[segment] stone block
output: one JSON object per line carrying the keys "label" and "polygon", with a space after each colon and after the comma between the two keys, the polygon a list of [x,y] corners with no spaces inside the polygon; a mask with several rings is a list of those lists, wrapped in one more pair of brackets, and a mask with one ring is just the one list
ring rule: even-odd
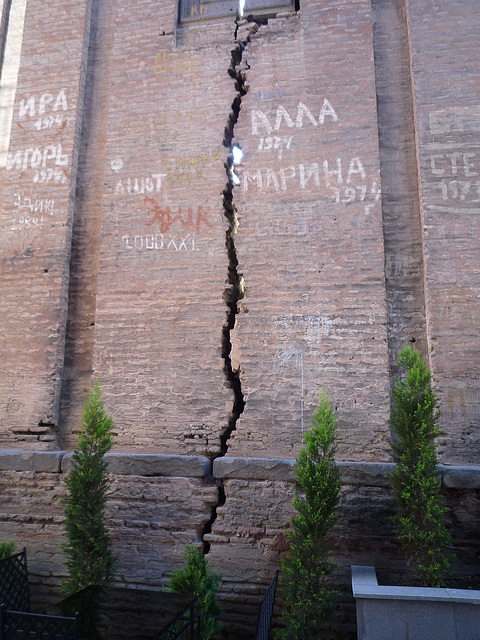
{"label": "stone block", "polygon": [[439,468],[441,475],[443,485],[448,488],[459,489],[480,489],[480,466],[452,466],[440,465]]}
{"label": "stone block", "polygon": [[[113,475],[129,475],[150,477],[155,476],[204,477],[210,474],[210,462],[207,458],[200,456],[188,456],[153,454],[119,453],[109,453],[105,455],[109,466],[109,472]],[[62,460],[62,472],[67,473],[71,470],[72,453],[67,453]]]}
{"label": "stone block", "polygon": [[239,458],[226,456],[215,459],[213,465],[213,476],[224,479],[229,478],[257,480],[268,480],[291,481],[295,479],[294,468],[296,463],[292,460],[284,460],[264,458]]}
{"label": "stone block", "polygon": [[26,471],[43,472],[60,473],[60,469],[62,460],[66,452],[56,451],[33,451],[11,450],[2,450],[0,453],[0,471],[8,470],[17,471]]}

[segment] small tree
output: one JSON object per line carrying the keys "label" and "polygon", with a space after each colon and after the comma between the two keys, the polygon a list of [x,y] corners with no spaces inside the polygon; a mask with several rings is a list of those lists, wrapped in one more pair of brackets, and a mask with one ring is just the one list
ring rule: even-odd
{"label": "small tree", "polygon": [[399,512],[394,518],[398,538],[404,549],[409,563],[417,566],[422,585],[434,587],[443,586],[446,573],[450,567],[452,554],[447,550],[452,540],[446,526],[445,515],[446,509],[441,506],[438,488],[438,476],[435,437],[439,435],[437,399],[431,385],[431,373],[417,350],[407,345],[399,353],[397,363],[406,370],[404,381],[397,381],[394,388],[390,423],[395,437],[392,447],[393,451],[392,457],[397,466],[391,477],[394,497]]}
{"label": "small tree", "polygon": [[3,559],[15,553],[16,544],[15,541],[3,541],[5,542],[0,542],[0,559]]}
{"label": "small tree", "polygon": [[197,604],[197,610],[201,617],[201,640],[208,640],[223,629],[220,620],[208,616],[219,616],[221,609],[217,601],[216,592],[222,579],[218,572],[208,570],[208,562],[196,547],[188,544],[185,549],[185,567],[174,571],[171,577],[169,587],[170,591],[176,593],[188,593],[198,597]]}
{"label": "small tree", "polygon": [[70,594],[91,584],[104,585],[112,580],[114,572],[114,560],[111,541],[106,525],[105,509],[109,484],[107,463],[104,457],[113,444],[113,420],[104,410],[101,388],[96,380],[84,407],[83,427],[78,440],[79,451],[73,453],[72,468],[67,478],[68,497],[64,499],[66,520],[65,526],[68,543],[62,546],[68,557],[66,562],[70,576],[63,586],[66,593]]}
{"label": "small tree", "polygon": [[341,483],[339,470],[335,462],[337,426],[327,395],[322,393],[312,420],[312,426],[305,436],[305,445],[296,461],[296,476],[301,492],[296,492],[294,505],[299,515],[292,517],[292,531],[286,534],[291,548],[282,561],[282,583],[283,587],[282,618],[284,626],[277,634],[283,640],[307,640],[320,638],[323,629],[324,637],[328,636],[328,626],[333,612],[336,595],[330,584],[330,576],[335,566],[329,559],[330,551],[327,536],[336,518],[335,511],[339,498]]}

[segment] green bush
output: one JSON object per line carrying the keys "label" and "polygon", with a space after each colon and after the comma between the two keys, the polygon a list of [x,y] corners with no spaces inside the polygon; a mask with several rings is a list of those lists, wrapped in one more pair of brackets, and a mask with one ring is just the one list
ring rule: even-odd
{"label": "green bush", "polygon": [[281,640],[310,640],[329,637],[331,630],[331,621],[337,593],[331,586],[330,576],[335,566],[329,559],[330,550],[327,536],[336,518],[335,511],[338,503],[341,484],[340,475],[335,459],[337,426],[328,398],[323,392],[312,420],[311,429],[305,434],[305,445],[296,461],[296,478],[301,491],[296,493],[294,505],[299,515],[292,517],[292,531],[287,533],[290,549],[282,561],[281,584],[283,588],[282,609],[282,626],[277,635]]}
{"label": "green bush", "polygon": [[15,553],[16,544],[13,540],[8,542],[4,541],[5,542],[0,542],[0,560],[9,556]]}
{"label": "green bush", "polygon": [[103,458],[113,444],[112,430],[114,425],[112,419],[104,410],[101,388],[96,380],[84,407],[83,426],[78,442],[79,450],[73,453],[72,468],[67,478],[68,497],[64,499],[66,520],[65,526],[68,543],[62,546],[67,556],[67,565],[70,577],[63,585],[64,590],[68,595],[91,584],[101,585],[110,583],[114,574],[114,560],[111,541],[106,525],[105,510],[109,485],[107,461]]}
{"label": "green bush", "polygon": [[218,572],[208,570],[208,563],[198,549],[191,545],[187,545],[185,549],[185,567],[174,571],[170,579],[169,590],[175,593],[187,593],[198,596],[196,607],[197,612],[202,616],[201,623],[201,640],[208,640],[223,629],[220,621],[208,616],[219,616],[221,609],[217,601],[216,592],[222,579]]}
{"label": "green bush", "polygon": [[435,587],[444,586],[446,574],[450,567],[452,555],[449,549],[451,538],[446,526],[445,514],[446,509],[442,507],[438,487],[438,475],[435,437],[439,435],[437,399],[431,385],[431,373],[417,350],[407,345],[399,352],[397,364],[405,369],[405,379],[395,383],[390,423],[394,434],[392,458],[397,465],[391,477],[393,492],[398,511],[394,519],[398,538],[406,554],[408,562],[418,568],[421,585]]}

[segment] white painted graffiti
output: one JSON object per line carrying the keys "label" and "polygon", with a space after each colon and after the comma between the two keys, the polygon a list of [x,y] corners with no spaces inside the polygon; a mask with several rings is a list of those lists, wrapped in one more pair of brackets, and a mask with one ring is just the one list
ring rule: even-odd
{"label": "white painted graffiti", "polygon": [[[29,148],[8,153],[7,157],[6,168],[7,171],[23,171],[30,168],[36,170],[32,181],[35,183],[47,183],[53,180],[57,183],[65,183],[67,179],[66,170],[58,168],[67,166],[69,162],[68,155],[63,153],[61,143],[53,145],[48,145],[43,148]],[[51,164],[54,161],[55,168],[47,167],[47,164]]]}
{"label": "white painted graffiti", "polygon": [[38,119],[34,126],[38,130],[43,130],[51,128],[55,125],[61,125],[63,129],[66,126],[67,122],[61,115],[51,116]]}
{"label": "white painted graffiti", "polygon": [[17,218],[13,218],[11,230],[16,231],[23,229],[35,228],[36,227],[41,227],[47,218],[43,215],[39,216],[34,216],[24,215]]}
{"label": "white painted graffiti", "polygon": [[[40,148],[29,148],[8,153],[7,157],[6,168],[7,171],[22,171],[30,168],[37,170],[35,175],[34,182],[48,181],[39,178],[39,172],[40,168],[44,169],[49,162],[54,160],[54,164],[58,166],[68,166],[68,155],[62,153],[62,145],[59,143],[55,145],[48,145],[42,149]],[[54,177],[54,171],[49,169]],[[59,173],[65,177],[62,171]],[[43,171],[42,174],[47,172]]]}
{"label": "white painted graffiti", "polygon": [[479,175],[480,167],[480,154],[476,153],[467,153],[459,151],[441,154],[440,153],[429,155],[430,172],[435,176],[455,176],[460,175],[466,177],[475,177]]}
{"label": "white painted graffiti", "polygon": [[36,172],[33,179],[34,183],[44,184],[53,181],[57,184],[64,184],[67,180],[67,176],[65,172],[58,168],[47,168]]}
{"label": "white painted graffiti", "polygon": [[167,173],[157,173],[144,177],[132,178],[130,177],[118,180],[115,187],[114,194],[122,194],[126,193],[131,194],[144,194],[156,192],[160,192],[162,188],[162,179],[166,177]]}
{"label": "white painted graffiti", "polygon": [[255,234],[258,236],[272,236],[276,235],[295,236],[304,236],[308,234],[318,237],[321,237],[322,233],[322,225],[321,220],[296,220],[277,220],[273,222],[270,222],[264,219],[255,223]]}
{"label": "white painted graffiti", "polygon": [[270,136],[265,138],[260,138],[258,148],[259,151],[281,150],[282,148],[289,149],[292,141],[293,140],[293,136],[288,137]]}
{"label": "white painted graffiti", "polygon": [[[42,94],[38,97],[32,96],[25,100],[21,100],[20,102],[18,115],[20,120],[24,120],[27,118],[34,118],[38,116],[42,116],[50,110],[54,112],[61,111],[65,111],[69,109],[65,90],[62,88],[56,96],[48,92]],[[49,128],[47,127],[37,126],[37,128]]]}
{"label": "white painted graffiti", "polygon": [[335,194],[335,201],[338,203],[348,203],[356,201],[363,202],[368,194],[373,195],[375,201],[378,202],[381,197],[381,190],[379,185],[374,181],[368,189],[367,184],[356,185],[355,187],[348,187],[341,189],[330,187]]}
{"label": "white painted graffiti", "polygon": [[273,190],[277,192],[281,190],[285,191],[291,186],[298,186],[302,189],[320,188],[322,186],[330,187],[333,183],[335,187],[343,184],[350,185],[355,179],[365,180],[367,176],[362,161],[357,157],[353,157],[348,164],[348,169],[345,169],[341,158],[337,158],[332,162],[326,159],[321,166],[317,162],[286,167],[275,170],[271,168],[253,171],[245,171],[243,175],[243,190],[248,191],[251,186],[255,185],[258,190],[263,191]]}
{"label": "white painted graffiti", "polygon": [[159,233],[160,234],[135,235],[133,236],[126,234],[121,237],[124,249],[140,251],[147,250],[157,251],[158,250],[169,250],[178,252],[185,251],[198,251],[199,249],[195,245],[195,235],[187,233],[185,237],[175,238]]}
{"label": "white painted graffiti", "polygon": [[16,193],[14,202],[15,216],[12,221],[11,230],[16,231],[22,229],[27,229],[41,227],[43,223],[54,215],[54,200],[34,198]]}
{"label": "white painted graffiti", "polygon": [[294,136],[287,137],[273,136],[267,136],[269,137],[259,139],[258,151],[267,152],[276,152],[280,161],[283,155],[283,150],[289,150]]}
{"label": "white painted graffiti", "polygon": [[283,124],[290,128],[294,127],[298,129],[302,128],[305,123],[309,123],[313,126],[323,125],[327,117],[332,122],[338,121],[338,117],[331,103],[325,98],[318,114],[318,121],[309,108],[301,102],[298,104],[295,118],[294,120],[282,104],[277,107],[274,125],[264,111],[256,109],[251,110],[252,135],[263,135],[269,135],[280,130]]}
{"label": "white painted graffiti", "polygon": [[442,181],[438,183],[441,190],[441,193],[443,200],[453,200],[468,201],[472,203],[480,203],[480,180],[473,181],[461,180],[451,180],[449,181]]}
{"label": "white painted graffiti", "polygon": [[278,317],[274,316],[272,320],[276,333],[283,333],[285,337],[297,336],[302,334],[307,343],[319,342],[323,336],[329,334],[333,327],[333,322],[327,317],[322,316],[300,315]]}
{"label": "white painted graffiti", "polygon": [[464,201],[466,205],[480,203],[480,153],[458,150],[450,151],[449,152],[430,154],[427,159],[426,167],[438,187],[437,195],[441,195],[442,200]]}
{"label": "white painted graffiti", "polygon": [[290,366],[293,364],[295,367],[299,367],[301,365],[303,357],[303,351],[294,345],[291,345],[285,349],[279,350],[276,352],[274,357],[279,366]]}
{"label": "white painted graffiti", "polygon": [[53,216],[55,200],[51,199],[44,199],[34,198],[15,193],[14,196],[15,198],[14,207],[18,213],[24,210],[29,210],[33,214],[46,214]]}

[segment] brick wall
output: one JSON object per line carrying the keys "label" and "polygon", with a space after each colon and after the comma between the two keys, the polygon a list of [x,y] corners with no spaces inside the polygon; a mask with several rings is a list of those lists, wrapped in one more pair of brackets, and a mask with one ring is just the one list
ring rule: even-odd
{"label": "brick wall", "polygon": [[[470,5],[445,1],[432,8],[432,19],[425,24],[416,3],[306,2],[300,11],[259,22],[247,17],[237,25],[229,18],[177,25],[173,4],[157,5],[153,21],[151,2],[65,3],[52,26],[52,6],[28,1],[23,29],[27,37],[35,24],[36,38],[24,37],[14,102],[7,166],[3,172],[2,415],[1,437],[7,447],[72,447],[92,373],[100,377],[116,424],[118,449],[218,455],[221,435],[232,428],[232,407],[241,392],[244,404],[230,444],[233,456],[255,451],[264,455],[295,457],[322,386],[336,405],[341,426],[340,457],[346,460],[388,460],[388,413],[395,354],[407,339],[415,343],[429,358],[442,400],[445,462],[469,463],[477,442],[475,193],[476,185],[476,68],[463,55],[477,46]],[[227,224],[223,193],[228,183],[225,166],[231,139],[246,153],[238,172],[242,184],[233,188],[234,254],[225,251]],[[450,13],[461,26],[463,47],[454,47],[456,32],[447,33],[434,56],[429,45]],[[233,268],[242,288],[233,331],[225,303]],[[225,377],[225,356],[229,356],[242,388],[234,389]],[[442,77],[444,92],[429,79]]]}
{"label": "brick wall", "polygon": [[[223,600],[234,614],[234,634],[249,633],[258,596],[270,579],[286,543],[282,531],[292,513],[293,465],[322,387],[333,401],[340,426],[338,459],[347,465],[340,517],[334,538],[347,632],[352,633],[353,603],[347,593],[349,564],[375,563],[389,580],[407,573],[398,560],[389,522],[391,507],[384,469],[389,460],[389,405],[397,352],[406,341],[416,345],[428,359],[441,400],[442,421],[441,458],[449,466],[453,484],[443,483],[459,554],[458,576],[466,584],[477,585],[479,396],[477,203],[479,187],[478,22],[476,3],[453,0],[302,0],[300,10],[254,17],[227,16],[177,24],[177,5],[171,0],[14,1],[1,3],[1,37],[6,54],[1,76],[0,221],[0,433],[1,459],[0,536],[27,544],[38,592],[57,589],[64,570],[61,551],[63,475],[80,426],[82,406],[94,375],[99,377],[116,426],[110,521],[119,560],[119,581],[159,585],[180,561],[185,542],[205,543],[212,564],[224,574]],[[241,165],[232,168],[230,148],[234,142],[245,152]],[[191,455],[205,465],[190,475]],[[234,187],[228,176],[233,169],[241,181]],[[159,469],[173,459],[179,461],[167,472]]]}
{"label": "brick wall", "polygon": [[[153,454],[117,454],[107,455],[112,480],[108,509],[108,521],[117,560],[117,581],[122,585],[164,586],[172,571],[182,565],[184,544],[209,544],[208,559],[211,567],[223,574],[220,598],[227,615],[226,638],[251,637],[259,599],[279,566],[281,555],[287,548],[284,529],[293,512],[294,464],[292,460],[224,457],[216,460],[212,468],[208,459],[203,457]],[[50,595],[57,593],[66,574],[61,547],[64,517],[60,500],[65,494],[65,475],[70,469],[71,453],[64,452],[11,452],[0,453],[0,484],[2,499],[0,513],[0,539],[15,539],[19,547],[27,546],[33,600],[38,611]],[[375,564],[380,580],[387,584],[408,584],[411,576],[395,541],[390,518],[393,513],[388,478],[390,463],[340,463],[343,484],[337,522],[331,536],[332,558],[338,565],[333,579],[340,592],[338,612],[346,637],[354,637],[355,606],[350,587],[350,564]],[[446,501],[457,556],[451,586],[479,588],[478,566],[479,542],[476,534],[480,508],[480,472],[478,467],[441,467],[443,495]],[[218,506],[218,486],[212,479],[211,471],[222,482],[225,499],[223,506]],[[211,532],[205,534],[213,517]]]}

